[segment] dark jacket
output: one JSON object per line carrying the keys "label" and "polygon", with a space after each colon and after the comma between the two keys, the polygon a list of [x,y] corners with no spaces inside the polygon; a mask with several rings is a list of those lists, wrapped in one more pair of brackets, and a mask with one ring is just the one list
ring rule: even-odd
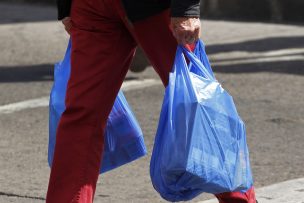
{"label": "dark jacket", "polygon": [[[200,13],[199,4],[201,0],[122,0],[125,10],[129,19],[133,22],[140,20],[158,13],[166,9],[171,8],[171,17],[199,17]],[[72,0],[57,0],[58,14],[58,21],[65,17],[69,16]]]}

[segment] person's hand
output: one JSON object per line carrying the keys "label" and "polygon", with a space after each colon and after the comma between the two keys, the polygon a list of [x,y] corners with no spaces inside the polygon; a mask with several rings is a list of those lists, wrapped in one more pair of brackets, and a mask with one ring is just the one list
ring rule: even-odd
{"label": "person's hand", "polygon": [[62,19],[62,22],[64,26],[66,31],[67,31],[68,34],[72,34],[70,32],[71,26],[72,28],[71,18],[70,17],[66,17]]}
{"label": "person's hand", "polygon": [[171,28],[174,36],[179,44],[184,45],[188,44],[192,44],[196,42],[199,39],[200,35],[201,23],[199,18],[191,17],[171,17]]}

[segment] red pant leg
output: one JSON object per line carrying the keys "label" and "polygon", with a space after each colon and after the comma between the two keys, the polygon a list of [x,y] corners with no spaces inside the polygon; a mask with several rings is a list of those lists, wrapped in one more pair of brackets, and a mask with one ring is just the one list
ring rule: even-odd
{"label": "red pant leg", "polygon": [[126,26],[139,46],[141,47],[148,58],[153,67],[156,71],[160,77],[165,87],[168,84],[169,74],[172,68],[175,56],[176,49],[177,47],[177,43],[171,32],[169,25],[170,24],[169,11],[167,10],[161,13],[148,18],[143,20],[132,23],[128,20],[121,4],[119,0],[115,0],[117,3],[117,9]]}
{"label": "red pant leg", "polygon": [[169,24],[170,24],[169,11],[167,10],[157,15],[153,16],[141,21],[135,22],[133,25],[132,30],[138,43],[142,48],[145,53],[156,71],[159,75],[165,87],[168,84],[169,74],[172,68],[175,56],[176,49],[177,47],[177,43],[170,29]]}
{"label": "red pant leg", "polygon": [[254,187],[252,187],[245,193],[237,192],[225,193],[217,194],[216,196],[220,203],[256,203],[256,199],[255,194]]}
{"label": "red pant leg", "polygon": [[[177,46],[177,43],[171,32],[169,25],[170,21],[169,11],[168,10],[159,14],[140,21],[133,23],[131,27],[129,22],[125,21],[130,31],[133,35],[137,42],[143,49],[157,73],[158,73],[163,82],[165,86],[168,84],[169,74],[172,68],[173,63]],[[216,195],[220,202],[221,203],[255,203],[255,196],[254,189],[252,188],[245,193],[236,192],[226,193]],[[190,46],[187,48],[191,49],[194,47]],[[120,15],[124,15],[122,10]]]}
{"label": "red pant leg", "polygon": [[73,0],[71,15],[73,27],[71,31],[72,44],[71,63],[71,75],[68,84],[66,96],[66,109],[62,116],[58,127],[54,157],[50,178],[46,202],[49,203],[68,203],[72,202],[87,203],[91,203],[93,200],[96,184],[98,178],[104,141],[103,133],[107,119],[112,107],[118,91],[126,74],[135,50],[136,44],[121,20],[112,8],[112,1],[88,0]]}

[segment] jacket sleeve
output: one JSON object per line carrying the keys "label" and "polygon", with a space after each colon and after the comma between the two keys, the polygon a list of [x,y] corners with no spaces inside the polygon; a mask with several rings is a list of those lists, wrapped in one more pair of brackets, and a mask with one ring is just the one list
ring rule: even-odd
{"label": "jacket sleeve", "polygon": [[57,0],[58,17],[58,20],[62,20],[64,17],[68,17],[70,15],[71,5],[72,4],[72,0]]}
{"label": "jacket sleeve", "polygon": [[171,17],[199,17],[200,15],[200,0],[171,0]]}

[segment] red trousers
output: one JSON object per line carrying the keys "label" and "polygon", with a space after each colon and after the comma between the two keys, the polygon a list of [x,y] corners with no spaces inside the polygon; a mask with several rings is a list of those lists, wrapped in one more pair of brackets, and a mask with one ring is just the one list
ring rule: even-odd
{"label": "red trousers", "polygon": [[[46,203],[68,203],[72,202],[83,203],[89,203],[93,202],[102,156],[104,140],[104,128],[115,99],[125,77],[135,52],[137,45],[141,46],[165,86],[167,85],[170,71],[174,60],[177,43],[169,28],[169,12],[167,11],[132,24],[127,18],[122,7],[120,0],[73,0],[71,11],[72,26],[71,33],[72,42],[71,73],[66,96],[66,109],[62,116],[58,127],[54,158],[49,183]],[[246,193],[227,193],[216,195],[221,203],[255,203],[255,195],[253,188]]]}

